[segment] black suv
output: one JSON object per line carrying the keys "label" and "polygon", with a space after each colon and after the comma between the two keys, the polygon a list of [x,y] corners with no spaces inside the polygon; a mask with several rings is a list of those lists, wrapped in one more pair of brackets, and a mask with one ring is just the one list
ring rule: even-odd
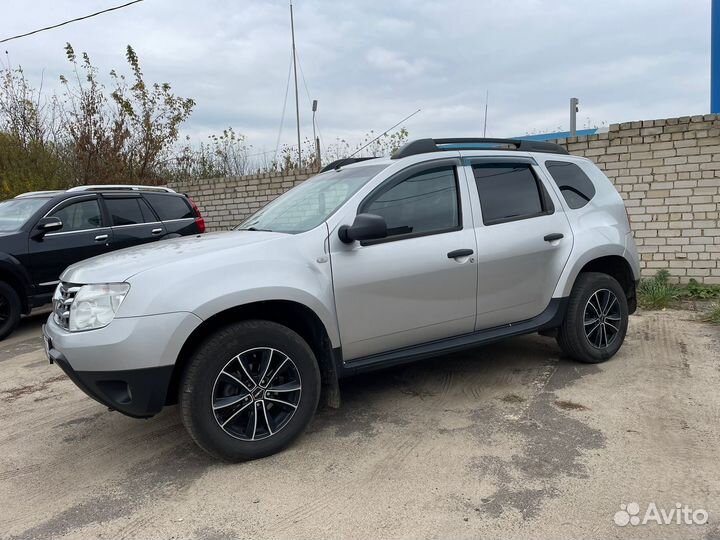
{"label": "black suv", "polygon": [[97,185],[76,187],[65,191],[31,192],[0,202],[0,339],[7,337],[15,328],[22,314],[27,314],[34,308],[50,302],[61,273],[68,266],[79,261],[114,250],[167,238],[203,233],[206,227],[197,206],[186,196],[164,187]]}

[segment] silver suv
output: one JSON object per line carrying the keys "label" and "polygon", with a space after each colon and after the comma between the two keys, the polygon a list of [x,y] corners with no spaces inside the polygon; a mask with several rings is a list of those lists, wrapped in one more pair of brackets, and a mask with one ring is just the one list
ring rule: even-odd
{"label": "silver suv", "polygon": [[423,139],[408,143],[389,158],[341,160],[273,201],[234,230],[182,238],[117,251],[70,266],[62,275],[44,332],[49,358],[92,398],[131,417],[151,417],[168,404],[179,403],[182,419],[193,439],[213,456],[234,462],[276,453],[299,435],[310,422],[321,398],[339,406],[338,378],[476,346],[507,337],[535,332],[555,337],[565,354],[582,362],[601,362],[613,356],[623,343],[639,277],[638,257],[623,202],[609,180],[590,160],[572,156],[555,144],[503,139]]}

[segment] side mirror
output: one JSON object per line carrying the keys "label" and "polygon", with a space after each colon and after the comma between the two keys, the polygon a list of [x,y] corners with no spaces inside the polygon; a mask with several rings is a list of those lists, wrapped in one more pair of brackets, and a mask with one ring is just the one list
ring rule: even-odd
{"label": "side mirror", "polygon": [[387,237],[387,225],[385,219],[379,215],[363,213],[356,216],[354,221],[351,226],[344,225],[339,228],[338,235],[341,241],[348,244],[357,241],[379,239]]}
{"label": "side mirror", "polygon": [[59,230],[63,227],[63,223],[59,218],[55,217],[45,217],[41,218],[35,228],[36,233],[35,236],[39,237],[43,236],[47,233]]}

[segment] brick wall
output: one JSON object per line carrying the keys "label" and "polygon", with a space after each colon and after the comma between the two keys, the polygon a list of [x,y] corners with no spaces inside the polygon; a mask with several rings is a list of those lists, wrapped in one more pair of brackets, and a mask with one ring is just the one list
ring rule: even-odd
{"label": "brick wall", "polygon": [[566,146],[571,153],[591,158],[614,183],[625,200],[642,261],[643,275],[652,276],[660,269],[667,269],[675,281],[686,282],[692,277],[703,283],[720,283],[720,115],[699,116],[630,122],[611,125],[608,133],[555,141]]}
{"label": "brick wall", "polygon": [[[574,154],[588,157],[598,164],[615,184],[626,202],[642,261],[643,275],[652,276],[660,269],[669,269],[674,281],[687,282],[691,277],[705,283],[720,283],[720,115],[700,116],[630,122],[611,125],[607,133],[558,141]],[[306,179],[312,173],[301,172],[285,176],[260,175],[245,177],[201,180],[178,183],[170,186],[189,195],[200,207],[210,230],[228,229],[290,188]]]}
{"label": "brick wall", "polygon": [[283,176],[263,174],[240,177],[233,177],[176,182],[169,185],[174,189],[187,194],[198,206],[204,218],[209,231],[226,230],[237,225],[250,215],[289,189],[305,180],[315,172],[309,171],[301,171]]}

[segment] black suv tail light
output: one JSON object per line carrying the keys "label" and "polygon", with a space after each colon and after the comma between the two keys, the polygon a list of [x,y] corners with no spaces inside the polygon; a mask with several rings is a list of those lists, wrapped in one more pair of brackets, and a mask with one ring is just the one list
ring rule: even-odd
{"label": "black suv tail light", "polygon": [[195,214],[195,221],[198,226],[199,233],[204,233],[206,229],[205,221],[200,212],[198,207],[190,197],[188,197],[188,201],[189,201]]}

